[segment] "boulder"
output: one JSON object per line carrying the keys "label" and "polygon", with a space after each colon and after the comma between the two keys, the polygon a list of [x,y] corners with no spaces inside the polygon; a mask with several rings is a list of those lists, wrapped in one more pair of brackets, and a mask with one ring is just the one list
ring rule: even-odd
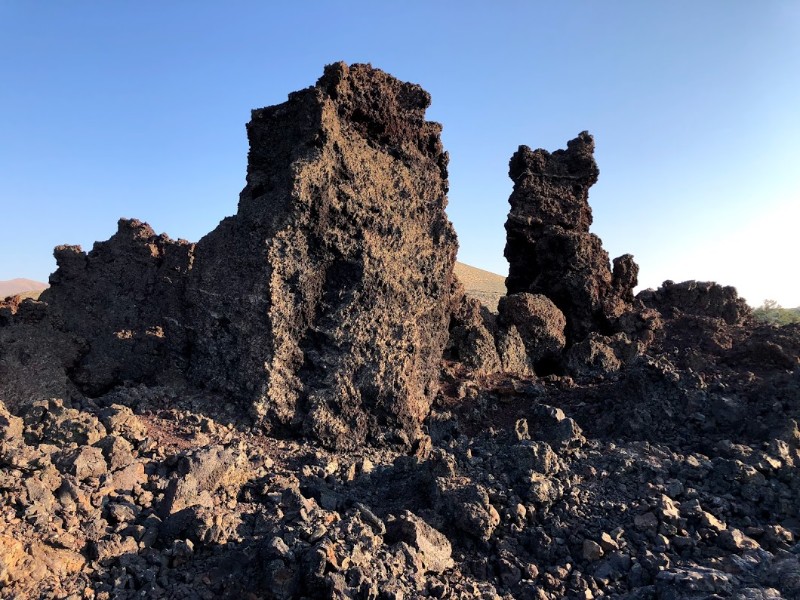
{"label": "boulder", "polygon": [[449,338],[445,351],[445,357],[458,362],[478,374],[484,374],[496,372],[502,369],[494,334],[495,327],[493,315],[483,307],[479,300],[466,296],[462,285],[456,280],[454,304],[450,317]]}
{"label": "boulder", "polygon": [[739,297],[736,289],[731,286],[723,286],[713,282],[700,282],[692,280],[679,283],[667,280],[663,283],[661,287],[656,290],[649,289],[641,291],[637,296],[646,306],[656,309],[665,317],[671,317],[676,314],[675,309],[680,313],[703,317],[720,318],[730,325],[741,324],[751,317],[752,312],[743,298]]}
{"label": "boulder", "polygon": [[446,537],[423,520],[409,511],[403,511],[403,513],[395,519],[388,521],[387,526],[386,540],[390,543],[405,542],[417,550],[421,557],[425,570],[438,573],[443,571],[453,566],[451,545]]}
{"label": "boulder", "polygon": [[544,295],[527,293],[517,293],[502,297],[499,302],[498,309],[501,322],[508,328],[514,326],[518,332],[525,346],[528,356],[534,365],[546,359],[557,360],[565,346],[565,331],[566,321],[564,315],[552,301]]}

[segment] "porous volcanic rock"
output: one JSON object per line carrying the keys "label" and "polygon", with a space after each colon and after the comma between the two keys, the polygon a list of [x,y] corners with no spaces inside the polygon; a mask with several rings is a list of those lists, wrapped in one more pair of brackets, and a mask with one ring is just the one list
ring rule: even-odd
{"label": "porous volcanic rock", "polygon": [[697,316],[724,319],[728,325],[740,324],[750,317],[752,312],[743,298],[739,297],[736,289],[731,286],[723,286],[713,282],[698,282],[693,280],[677,283],[668,280],[663,283],[661,287],[656,290],[648,289],[639,293],[637,297],[649,307],[657,309],[666,317],[676,316],[676,312]]}
{"label": "porous volcanic rock", "polygon": [[445,349],[445,358],[459,363],[478,374],[486,374],[501,371],[501,360],[496,345],[494,316],[481,303],[477,298],[468,297],[465,293],[464,287],[458,279],[454,278],[448,342]]}
{"label": "porous volcanic rock", "polygon": [[571,344],[584,339],[592,330],[606,334],[612,332],[619,317],[631,308],[632,291],[636,284],[638,268],[630,255],[618,257],[611,272],[609,257],[597,236],[589,232],[592,216],[588,201],[589,188],[597,181],[599,171],[593,156],[594,140],[587,132],[568,142],[567,149],[553,152],[521,146],[511,159],[509,174],[515,185],[509,200],[511,207],[506,224],[507,240],[505,255],[509,262],[509,275],[506,281],[508,293],[529,292],[548,296],[565,315],[567,343]]}
{"label": "porous volcanic rock", "polygon": [[[627,255],[604,267],[601,311],[580,322],[597,329],[559,349],[571,315],[551,295],[525,290],[507,297],[498,316],[466,297],[458,282],[448,277],[455,243],[443,212],[445,186],[436,127],[422,121],[423,93],[368,67],[333,65],[318,84],[279,107],[258,111],[251,129],[251,171],[239,211],[196,248],[156,236],[142,223],[123,221],[118,235],[89,253],[59,249],[59,270],[49,302],[15,299],[0,303],[0,598],[130,599],[155,598],[311,598],[584,599],[799,598],[800,587],[800,324],[777,327],[750,320],[732,289],[689,282],[631,298],[636,266]],[[558,241],[568,222],[588,224],[588,207],[547,205],[536,219],[550,222],[544,239]],[[441,366],[442,384],[415,445],[369,444],[395,427],[397,440],[413,440],[432,375]],[[107,334],[164,323],[168,326],[157,344],[109,344]],[[530,357],[550,346],[564,369],[532,376]],[[293,433],[311,433],[327,444],[256,426],[242,406]],[[161,383],[186,364],[199,387]],[[585,274],[555,253],[553,259],[577,287]],[[562,235],[593,249],[592,236],[583,230]],[[337,412],[342,428],[329,430],[325,411]],[[427,132],[436,143],[427,146],[410,132]],[[449,321],[453,346],[441,352]]]}
{"label": "porous volcanic rock", "polygon": [[557,360],[566,343],[564,332],[566,323],[564,315],[549,298],[540,294],[518,293],[505,296],[500,299],[498,307],[500,319],[507,327],[515,325],[525,345],[527,353],[534,365],[545,359]]}
{"label": "porous volcanic rock", "polygon": [[[11,300],[0,307],[0,324],[7,342],[0,368],[10,372],[45,355],[61,377],[92,398],[122,384],[192,384],[227,394],[243,406],[265,427],[305,433],[330,446],[357,446],[369,439],[409,443],[416,440],[437,388],[439,364],[448,333],[456,235],[445,214],[448,157],[440,141],[441,125],[424,120],[430,97],[420,86],[400,81],[368,65],[336,64],[328,66],[315,86],[290,95],[287,103],[254,111],[247,128],[250,145],[247,179],[236,215],[225,219],[196,245],[157,234],[144,222],[121,219],[117,233],[85,254],[78,246],[60,246],[55,250],[58,266],[39,305]],[[30,403],[44,396],[15,388],[4,397],[11,404]],[[59,335],[68,348],[48,353],[47,346],[31,342]],[[24,328],[29,322],[39,322],[38,328]]]}
{"label": "porous volcanic rock", "polygon": [[41,302],[16,296],[0,302],[0,397],[10,409],[17,412],[41,399],[56,397],[65,399],[83,397],[68,375],[81,356],[81,344],[74,336],[52,327],[47,304]]}
{"label": "porous volcanic rock", "polygon": [[416,439],[436,390],[439,363],[448,334],[450,285],[457,244],[455,233],[445,214],[448,157],[440,141],[441,125],[424,120],[430,97],[420,86],[400,81],[370,66],[339,63],[328,66],[316,86],[291,94],[287,103],[254,111],[247,129],[250,145],[247,178],[236,215],[225,220],[197,244],[186,296],[192,327],[191,380],[230,393],[244,400],[261,422],[310,434],[330,446],[354,446],[389,431],[400,441]]}
{"label": "porous volcanic rock", "polygon": [[78,338],[83,349],[81,358],[71,369],[72,380],[88,395],[98,395],[126,381],[154,383],[171,371],[176,375],[185,369],[185,327],[183,321],[183,282],[192,262],[193,245],[183,240],[174,241],[164,234],[157,235],[149,225],[134,219],[120,219],[116,233],[108,241],[95,243],[92,250],[86,254],[79,246],[58,246],[54,253],[59,267],[50,277],[50,286],[39,298],[48,305],[57,327]]}

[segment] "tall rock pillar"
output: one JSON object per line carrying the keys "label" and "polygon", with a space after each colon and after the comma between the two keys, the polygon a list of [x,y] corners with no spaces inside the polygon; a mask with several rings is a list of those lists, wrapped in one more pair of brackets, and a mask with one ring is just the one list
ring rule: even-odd
{"label": "tall rock pillar", "polygon": [[440,358],[448,333],[448,299],[457,245],[455,233],[445,214],[448,157],[440,141],[441,126],[423,118],[431,97],[421,87],[398,80],[370,65],[330,64],[315,86],[292,94],[286,103],[254,111],[247,129],[250,145],[246,185],[240,196],[238,212],[197,243],[186,294],[193,325],[190,376],[195,382],[242,397],[262,423],[307,433],[334,447],[348,447],[389,435],[413,442],[436,391]]}

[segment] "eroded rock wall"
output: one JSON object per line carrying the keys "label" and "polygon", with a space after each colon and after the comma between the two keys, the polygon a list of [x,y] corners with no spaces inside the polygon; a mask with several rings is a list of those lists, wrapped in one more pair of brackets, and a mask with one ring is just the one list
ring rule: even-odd
{"label": "eroded rock wall", "polygon": [[185,330],[183,311],[183,287],[186,274],[191,267],[193,245],[183,240],[174,241],[164,234],[157,235],[148,224],[136,220],[120,219],[117,232],[108,240],[96,243],[90,253],[83,252],[79,246],[58,246],[55,251],[58,268],[50,277],[51,287],[42,293],[40,299],[48,304],[52,326],[75,337],[81,349],[81,358],[70,369],[71,378],[87,394],[98,395],[124,382],[151,383],[179,375],[186,367]]}
{"label": "eroded rock wall", "polygon": [[333,446],[351,446],[393,430],[403,440],[415,440],[435,392],[440,357],[447,337],[449,293],[457,244],[455,233],[445,214],[448,158],[440,143],[441,126],[423,118],[431,97],[419,86],[402,82],[367,65],[331,64],[315,86],[292,95],[285,104],[254,111],[247,129],[250,142],[247,184],[241,194],[238,213],[199,242],[186,296],[193,325],[191,377],[195,382],[229,391],[244,399],[263,422],[304,431]]}

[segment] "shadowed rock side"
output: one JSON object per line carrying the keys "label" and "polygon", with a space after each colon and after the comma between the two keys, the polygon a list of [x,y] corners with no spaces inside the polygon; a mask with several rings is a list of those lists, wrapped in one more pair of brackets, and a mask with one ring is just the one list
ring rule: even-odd
{"label": "shadowed rock side", "polygon": [[[480,311],[477,307],[467,311],[468,299],[457,300],[450,327],[451,337],[447,357],[458,360],[477,373],[487,373],[499,361],[500,371],[519,375],[565,373],[581,378],[596,378],[619,370],[623,364],[641,355],[661,325],[659,312],[634,298],[633,289],[637,285],[638,267],[629,253],[614,259],[613,268],[599,238],[588,231],[592,221],[587,191],[597,180],[599,171],[593,157],[594,143],[588,132],[583,132],[563,149],[552,153],[523,146],[511,157],[509,174],[515,184],[509,200],[511,207],[506,224],[507,236],[505,255],[509,262],[509,274],[506,280],[507,294],[499,299],[497,320],[476,318]],[[491,334],[495,338],[494,348],[483,341]]]}
{"label": "shadowed rock side", "polygon": [[315,87],[292,94],[286,104],[254,111],[247,128],[250,145],[247,184],[240,197],[239,211],[198,243],[187,292],[193,337],[191,380],[244,397],[262,422],[303,431],[333,446],[354,446],[388,428],[404,439],[416,439],[435,391],[440,357],[447,335],[449,290],[457,244],[455,234],[445,214],[448,158],[440,143],[440,125],[423,120],[431,97],[417,85],[404,83],[366,65],[330,65]]}
{"label": "shadowed rock side", "polygon": [[81,358],[70,370],[72,380],[87,394],[94,397],[124,382],[146,383],[167,382],[179,376],[186,368],[186,342],[182,295],[185,276],[192,264],[194,245],[182,240],[174,241],[164,234],[156,235],[150,226],[137,220],[120,219],[116,233],[106,242],[97,242],[88,254],[78,246],[59,246],[54,250],[58,268],[50,277],[51,287],[43,292],[39,299],[50,307],[52,320],[57,327],[76,337],[81,347]]}
{"label": "shadowed rock side", "polygon": [[597,180],[599,172],[593,156],[594,144],[592,136],[584,132],[568,143],[567,149],[551,153],[541,149],[533,151],[526,146],[521,146],[511,159],[509,174],[514,183],[514,190],[509,200],[511,208],[506,224],[507,236],[505,255],[509,262],[509,275],[506,281],[508,293],[529,292],[548,296],[565,315],[567,340],[569,344],[582,340],[591,332],[612,333],[616,319],[630,308],[638,270],[630,255],[617,258],[613,274],[608,255],[603,249],[601,239],[588,231],[593,218],[588,202],[588,190]]}
{"label": "shadowed rock side", "polygon": [[724,286],[711,282],[688,281],[680,283],[666,280],[658,290],[647,289],[639,293],[637,297],[647,306],[658,310],[665,316],[675,316],[684,314],[723,319],[729,325],[737,325],[745,322],[751,317],[752,312],[743,298],[739,297],[735,288],[731,286]]}

